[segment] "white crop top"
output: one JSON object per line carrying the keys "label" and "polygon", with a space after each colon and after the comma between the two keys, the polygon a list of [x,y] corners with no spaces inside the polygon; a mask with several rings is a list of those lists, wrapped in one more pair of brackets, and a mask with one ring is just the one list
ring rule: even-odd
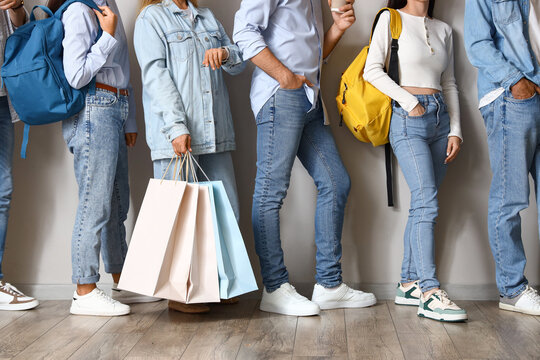
{"label": "white crop top", "polygon": [[399,41],[399,70],[401,86],[397,84],[389,77],[385,71],[390,59],[391,33],[389,28],[390,22],[390,12],[384,12],[381,16],[374,32],[365,67],[364,79],[388,96],[398,102],[403,109],[409,112],[418,104],[417,98],[400,86],[438,89],[442,92],[447,105],[450,118],[450,136],[456,136],[462,139],[458,91],[454,75],[454,59],[452,30],[450,26],[439,20],[411,15],[398,10],[402,19],[402,31]]}

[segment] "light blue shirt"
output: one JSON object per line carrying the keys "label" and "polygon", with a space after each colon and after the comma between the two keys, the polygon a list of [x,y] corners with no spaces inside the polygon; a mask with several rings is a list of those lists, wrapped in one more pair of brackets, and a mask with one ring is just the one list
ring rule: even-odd
{"label": "light blue shirt", "polygon": [[[142,10],[136,22],[134,40],[135,49],[142,74],[143,96],[147,142],[151,150],[152,160],[173,158],[174,153],[171,141],[182,135],[191,134],[191,146],[195,155],[233,151],[235,147],[234,126],[230,109],[228,92],[223,77],[223,70],[232,75],[242,72],[245,66],[238,47],[231,42],[222,25],[208,8],[196,7],[188,1],[192,19],[189,12],[181,10],[172,0],[164,0],[160,3],[151,5]],[[202,65],[207,50],[222,47],[227,49],[229,57],[220,69],[215,71]]]}
{"label": "light blue shirt", "polygon": [[465,44],[468,56],[473,66],[478,67],[478,94],[480,99],[495,90],[502,88],[507,91],[523,77],[528,79],[536,84],[540,84],[540,66],[531,47],[528,28],[529,14],[529,0],[496,1],[492,0],[467,0],[465,14]]}
{"label": "light blue shirt", "polygon": [[[305,85],[306,95],[315,108],[319,94],[323,51],[324,33],[321,0],[243,0],[235,18],[235,22],[233,39],[242,51],[244,60],[249,60],[267,47],[284,65],[294,73],[305,76],[315,86],[311,88]],[[252,110],[256,116],[267,101],[279,89],[279,82],[257,67],[253,75],[251,91],[251,98]]]}
{"label": "light blue shirt", "polygon": [[129,115],[125,127],[125,133],[133,133],[137,132],[135,103],[132,89],[130,85],[130,67],[127,40],[122,21],[119,15],[119,11],[114,0],[93,0],[99,6],[108,5],[114,13],[118,15],[118,24],[114,37],[104,31],[98,42],[96,40],[99,29],[99,23],[93,10],[81,3],[75,3],[69,6],[62,16],[65,34],[63,42],[64,54],[63,62],[65,74],[68,82],[73,88],[79,89],[88,85],[95,76],[97,82],[121,89],[129,89]]}

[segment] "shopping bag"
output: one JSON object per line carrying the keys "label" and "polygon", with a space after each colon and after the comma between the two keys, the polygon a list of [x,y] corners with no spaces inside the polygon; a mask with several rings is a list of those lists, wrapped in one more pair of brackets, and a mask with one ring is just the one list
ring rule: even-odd
{"label": "shopping bag", "polygon": [[185,303],[219,302],[219,285],[213,223],[209,191],[207,187],[180,181],[174,181],[151,179],[136,223],[118,288],[146,295],[159,297]]}
{"label": "shopping bag", "polygon": [[216,248],[220,290],[220,297],[223,299],[229,299],[258,289],[257,285],[244,242],[240,229],[222,181],[209,181],[200,183],[202,185],[208,185],[210,189],[210,199],[213,206],[212,211],[214,222],[214,231]]}

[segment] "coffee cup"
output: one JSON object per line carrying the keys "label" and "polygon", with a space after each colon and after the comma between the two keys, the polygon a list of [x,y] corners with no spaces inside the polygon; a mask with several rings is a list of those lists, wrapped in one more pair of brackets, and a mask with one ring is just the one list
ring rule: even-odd
{"label": "coffee cup", "polygon": [[332,0],[331,5],[331,11],[341,13],[340,8],[348,4],[348,1],[346,0]]}

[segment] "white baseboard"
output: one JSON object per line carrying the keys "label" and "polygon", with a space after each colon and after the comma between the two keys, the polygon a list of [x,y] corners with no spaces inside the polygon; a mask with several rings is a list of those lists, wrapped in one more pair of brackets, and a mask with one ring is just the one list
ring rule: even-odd
{"label": "white baseboard", "polygon": [[[497,300],[499,295],[495,284],[469,285],[447,284],[442,286],[449,294],[452,299],[457,300]],[[75,286],[71,284],[15,284],[20,290],[29,295],[37,298],[41,300],[71,300]],[[359,284],[349,283],[350,286],[365,291],[374,293],[379,300],[392,300],[395,295],[395,284]],[[301,294],[310,298],[313,290],[313,283],[293,283]],[[104,291],[109,292],[112,286],[110,283],[98,284]],[[260,291],[245,295],[246,298],[260,298]]]}

